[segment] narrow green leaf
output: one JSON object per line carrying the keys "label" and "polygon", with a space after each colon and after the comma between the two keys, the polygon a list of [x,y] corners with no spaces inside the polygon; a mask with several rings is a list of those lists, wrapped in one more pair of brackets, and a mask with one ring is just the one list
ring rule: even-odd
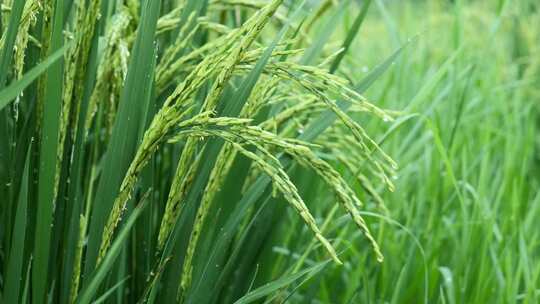
{"label": "narrow green leaf", "polygon": [[[34,262],[32,272],[32,303],[43,303],[46,299],[49,274],[49,264],[52,217],[55,202],[56,190],[56,184],[55,180],[57,163],[57,155],[62,97],[63,70],[61,61],[57,61],[50,68],[47,73],[45,92],[45,99],[41,134],[38,188],[38,200],[34,254]],[[63,42],[62,28],[64,19],[63,12],[63,0],[55,1],[50,51],[55,51],[61,49]]]}
{"label": "narrow green leaf", "polygon": [[430,130],[433,136],[434,144],[442,159],[445,167],[448,178],[452,183],[456,191],[456,193],[461,204],[461,207],[464,213],[465,211],[465,200],[463,196],[462,191],[457,178],[451,161],[448,155],[448,152],[445,147],[440,136],[439,128],[434,124],[430,118],[425,117],[426,127]]}
{"label": "narrow green leaf", "polygon": [[94,301],[91,303],[95,304],[99,304],[105,302],[107,299],[109,297],[120,287],[130,278],[128,277],[126,277],[114,285],[113,286]]}
{"label": "narrow green leaf", "polygon": [[235,302],[235,304],[243,304],[252,303],[283,288],[288,286],[297,280],[305,276],[309,278],[313,276],[323,270],[326,265],[331,261],[326,259],[326,261],[320,262],[310,267],[296,273],[285,276],[281,278],[270,283],[264,285],[250,292]]}
{"label": "narrow green leaf", "polygon": [[465,48],[462,46],[454,51],[439,68],[435,74],[426,81],[418,92],[413,98],[407,106],[405,111],[415,111],[422,102],[426,100],[428,96],[432,93],[436,85],[441,81],[448,71],[452,65],[452,64],[463,50]]}
{"label": "narrow green leaf", "polygon": [[372,0],[365,0],[353,24],[349,30],[345,39],[342,45],[342,52],[339,53],[332,63],[330,69],[330,73],[334,73],[336,71],[345,55],[348,51],[362,24],[366,16]]}
{"label": "narrow green leaf", "polygon": [[318,56],[322,53],[324,46],[328,41],[336,28],[340,23],[342,19],[345,12],[351,1],[350,0],[342,1],[340,5],[334,13],[326,22],[322,28],[322,32],[317,34],[317,40],[305,51],[304,55],[300,61],[302,64],[309,65],[314,63]]}
{"label": "narrow green leaf", "polygon": [[58,61],[65,53],[66,49],[70,47],[72,43],[68,43],[56,51],[39,64],[26,73],[22,78],[11,84],[0,92],[0,111],[6,106],[14,99],[22,93],[24,89],[45,72],[50,66]]}
{"label": "narrow green leaf", "polygon": [[26,236],[27,215],[28,193],[28,189],[30,165],[30,158],[31,144],[27,153],[19,195],[15,220],[11,247],[9,252],[8,267],[6,271],[5,282],[5,293],[2,298],[4,303],[19,303],[19,298],[20,288],[23,284],[23,269],[24,247]]}
{"label": "narrow green leaf", "polygon": [[[30,285],[31,269],[32,263],[30,262],[29,261],[28,266],[26,272],[26,278],[24,284],[23,293],[22,291],[21,302],[19,303],[29,303],[28,299],[30,296]],[[31,257],[29,260],[31,261]]]}
{"label": "narrow green leaf", "polygon": [[465,101],[466,100],[467,92],[469,89],[471,82],[472,77],[474,74],[475,65],[474,67],[473,65],[472,69],[468,75],[465,86],[462,90],[459,100],[458,105],[455,121],[452,127],[450,138],[447,145],[449,151],[450,150],[454,142],[455,136],[457,132],[458,127],[460,124],[463,113]]}
{"label": "narrow green leaf", "polygon": [[13,6],[11,7],[11,11],[9,23],[5,35],[4,43],[0,52],[0,89],[4,88],[9,71],[11,60],[13,56],[13,50],[21,19],[22,14],[26,1],[27,0],[18,0],[13,2]]}
{"label": "narrow green leaf", "polygon": [[80,293],[77,303],[82,304],[90,303],[97,293],[99,287],[114,264],[121,252],[125,242],[130,234],[131,229],[144,209],[148,205],[148,201],[145,197],[133,211],[122,228],[117,237],[113,242],[109,250],[103,259],[103,261],[89,277],[87,286]]}
{"label": "narrow green leaf", "polygon": [[443,278],[443,286],[446,291],[447,296],[449,304],[453,304],[457,303],[455,299],[455,295],[454,282],[453,278],[452,271],[449,267],[439,266],[438,269],[441,274]]}

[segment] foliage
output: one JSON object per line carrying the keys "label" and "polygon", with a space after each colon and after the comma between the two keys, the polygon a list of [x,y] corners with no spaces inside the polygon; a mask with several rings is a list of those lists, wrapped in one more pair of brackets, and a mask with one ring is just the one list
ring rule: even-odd
{"label": "foliage", "polygon": [[4,303],[136,303],[281,303],[434,302],[449,303],[536,302],[540,297],[539,231],[534,224],[540,213],[538,169],[538,104],[540,77],[540,14],[534,0],[477,2],[445,1],[390,3],[384,1],[184,0],[143,1],[29,0],[3,0],[0,27],[0,196],[0,297]]}

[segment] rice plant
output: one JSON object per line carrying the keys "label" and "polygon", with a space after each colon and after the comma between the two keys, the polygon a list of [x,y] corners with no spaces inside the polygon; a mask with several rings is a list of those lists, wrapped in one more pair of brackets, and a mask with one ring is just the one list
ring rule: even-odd
{"label": "rice plant", "polygon": [[[314,141],[334,128],[345,128],[354,142],[354,160],[344,154],[345,162],[363,161],[365,174],[392,189],[391,178],[398,166],[348,113],[350,107],[389,122],[397,114],[380,108],[363,97],[353,82],[334,74],[361,24],[352,29],[341,47],[330,52],[325,48],[332,31],[312,41],[308,28],[319,17],[308,12],[310,4],[275,0],[266,2],[246,1],[26,1],[4,2],[2,48],[2,140],[2,187],[4,224],[2,230],[3,298],[7,302],[70,302],[115,301],[220,302],[225,298],[241,301],[267,296],[273,292],[243,290],[241,297],[230,293],[227,282],[246,242],[243,235],[250,234],[265,205],[292,208],[310,231],[318,249],[327,253],[320,263],[342,264],[335,242],[326,234],[291,177],[301,166],[317,175],[335,195],[335,204],[352,218],[374,254],[374,262],[383,262],[383,255],[360,211],[365,205],[331,160],[321,155],[330,146]],[[316,270],[302,267],[285,276],[289,283],[273,282],[274,292],[296,281],[290,277],[305,277]],[[334,21],[352,4],[344,1],[335,13]],[[369,3],[360,8],[358,20],[363,20]],[[333,7],[330,2],[321,5],[318,15]]]}
{"label": "rice plant", "polygon": [[[380,0],[264,0],[3,0],[0,19],[0,218],[0,298],[3,303],[428,303],[534,303],[540,299],[540,273],[537,220],[539,213],[537,107],[539,75],[539,9],[533,0],[511,6],[508,1],[467,2],[447,1],[393,3]],[[490,51],[498,66],[482,55],[490,44],[508,46]],[[425,20],[418,14],[422,11],[430,12]]]}

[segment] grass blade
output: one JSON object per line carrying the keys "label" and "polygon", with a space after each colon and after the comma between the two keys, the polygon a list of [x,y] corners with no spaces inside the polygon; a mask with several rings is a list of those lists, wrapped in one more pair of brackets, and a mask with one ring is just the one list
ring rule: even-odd
{"label": "grass blade", "polygon": [[345,12],[351,1],[350,0],[342,1],[340,5],[331,17],[326,22],[323,28],[322,32],[317,34],[317,39],[305,52],[303,57],[300,61],[301,63],[306,65],[313,64],[315,60],[319,57],[323,50],[324,46],[328,41],[342,18]]}
{"label": "grass blade", "polygon": [[364,0],[361,8],[353,24],[349,30],[347,36],[342,45],[342,50],[336,57],[332,63],[330,69],[330,73],[334,73],[339,66],[342,60],[348,51],[361,26],[362,25],[371,3],[371,0]]}
{"label": "grass blade", "polygon": [[7,87],[0,92],[0,111],[6,106],[14,99],[23,92],[23,90],[31,84],[35,80],[45,72],[46,72],[48,68],[62,58],[66,50],[72,43],[68,43],[56,51],[39,64],[26,73],[23,77]]}
{"label": "grass blade", "polygon": [[27,153],[19,195],[16,214],[15,218],[13,234],[11,247],[9,253],[9,260],[5,278],[5,293],[2,298],[4,303],[19,303],[19,298],[20,288],[23,284],[23,269],[24,247],[26,237],[27,215],[28,193],[28,189],[30,165],[30,155],[31,145]]}
{"label": "grass blade", "polygon": [[26,2],[26,0],[19,0],[14,2],[11,8],[10,20],[7,29],[3,37],[3,45],[1,45],[2,48],[0,54],[0,89],[4,88],[9,71],[11,61],[13,54],[13,50],[18,30],[21,20],[22,13]]}
{"label": "grass blade", "polygon": [[125,283],[130,278],[128,277],[120,281],[113,286],[98,298],[94,301],[91,303],[95,304],[99,304],[105,302],[112,294],[114,292]]}
{"label": "grass blade", "polygon": [[305,276],[312,277],[324,269],[325,266],[329,264],[330,260],[320,262],[310,267],[293,274],[288,275],[281,278],[258,288],[250,292],[235,302],[235,304],[243,304],[252,303],[285,287],[291,284],[297,280]]}
{"label": "grass blade", "polygon": [[[62,97],[62,61],[57,61],[50,68],[47,74],[45,91],[46,101],[44,105],[43,120],[41,133],[38,190],[38,206],[37,211],[34,262],[32,272],[32,302],[41,304],[46,299],[49,270],[49,260],[51,243],[51,232],[52,218],[56,195],[56,181],[57,155],[59,136],[60,117]],[[63,0],[56,0],[51,39],[51,46],[50,51],[60,50],[63,43],[62,31],[63,21]]]}
{"label": "grass blade", "polygon": [[97,293],[100,285],[103,281],[108,273],[112,268],[116,259],[117,259],[120,254],[124,244],[131,232],[131,230],[136,221],[142,213],[143,209],[148,205],[148,201],[145,197],[133,211],[122,228],[117,237],[112,244],[108,252],[101,263],[96,269],[94,273],[89,277],[87,286],[82,290],[78,299],[77,303],[84,304],[90,303]]}

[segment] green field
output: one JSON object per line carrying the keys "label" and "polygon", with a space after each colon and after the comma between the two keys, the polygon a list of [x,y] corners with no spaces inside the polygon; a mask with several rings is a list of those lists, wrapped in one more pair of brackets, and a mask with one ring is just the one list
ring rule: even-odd
{"label": "green field", "polygon": [[0,303],[540,303],[540,3],[536,0],[310,0],[2,0],[0,24]]}

